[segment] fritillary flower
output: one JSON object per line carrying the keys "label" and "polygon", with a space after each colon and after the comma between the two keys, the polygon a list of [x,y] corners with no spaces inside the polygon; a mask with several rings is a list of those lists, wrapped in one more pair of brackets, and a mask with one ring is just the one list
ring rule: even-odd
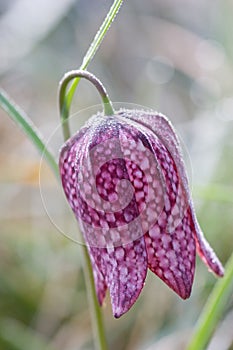
{"label": "fritillary flower", "polygon": [[88,249],[92,265],[97,296],[101,306],[108,287],[110,294],[114,317],[119,317],[130,309],[137,299],[144,285],[148,268],[167,284],[174,292],[184,299],[190,296],[194,276],[196,251],[212,273],[223,277],[224,270],[220,262],[204,237],[197,220],[190,194],[186,172],[177,136],[169,120],[160,113],[150,111],[121,109],[112,115],[97,114],[91,117],[84,127],[68,140],[61,149],[59,166],[62,183],[67,199],[79,223],[85,243]]}

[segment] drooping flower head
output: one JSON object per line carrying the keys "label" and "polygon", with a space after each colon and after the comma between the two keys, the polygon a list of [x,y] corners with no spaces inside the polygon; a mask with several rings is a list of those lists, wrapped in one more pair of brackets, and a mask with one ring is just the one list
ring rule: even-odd
{"label": "drooping flower head", "polygon": [[101,305],[108,287],[110,291],[111,300],[114,317],[119,317],[130,309],[139,296],[144,284],[148,267],[184,300],[190,296],[194,275],[196,251],[211,271],[218,276],[223,276],[223,267],[204,237],[196,218],[188,186],[188,182],[177,136],[171,124],[166,117],[155,112],[148,112],[137,110],[121,110],[110,116],[105,116],[100,113],[92,117],[83,128],[65,143],[60,152],[60,171],[62,183],[68,201],[78,221],[91,258],[97,296]]}

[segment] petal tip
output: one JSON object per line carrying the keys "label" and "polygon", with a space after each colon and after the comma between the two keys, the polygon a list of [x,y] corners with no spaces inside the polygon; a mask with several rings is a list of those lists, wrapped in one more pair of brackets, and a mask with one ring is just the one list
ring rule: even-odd
{"label": "petal tip", "polygon": [[112,309],[113,315],[115,318],[119,318],[123,315],[129,311],[136,301],[141,291],[141,289],[136,295],[129,300],[129,298],[126,302],[122,301],[120,304],[116,305],[114,300],[112,300]]}
{"label": "petal tip", "polygon": [[184,300],[189,299],[191,295],[191,289],[192,291],[191,287],[189,290],[182,294],[179,294],[180,297]]}
{"label": "petal tip", "polygon": [[187,283],[186,279],[182,279],[184,280],[177,280],[179,288],[177,289],[172,288],[175,292],[176,293],[184,300],[189,299],[191,295],[192,289],[192,281],[191,283]]}
{"label": "petal tip", "polygon": [[222,268],[219,273],[218,276],[220,277],[224,277],[225,273],[225,271],[223,267]]}
{"label": "petal tip", "polygon": [[125,307],[120,306],[114,307],[113,305],[112,309],[114,318],[118,319],[119,318],[124,315],[128,310],[129,312],[130,307],[125,308]]}
{"label": "petal tip", "polygon": [[125,313],[120,312],[122,313],[117,313],[117,312],[113,314],[114,318],[118,319],[119,318]]}
{"label": "petal tip", "polygon": [[208,270],[211,270],[209,271],[213,273],[218,277],[224,277],[224,275],[225,271],[223,266],[219,260],[218,260],[213,267]]}

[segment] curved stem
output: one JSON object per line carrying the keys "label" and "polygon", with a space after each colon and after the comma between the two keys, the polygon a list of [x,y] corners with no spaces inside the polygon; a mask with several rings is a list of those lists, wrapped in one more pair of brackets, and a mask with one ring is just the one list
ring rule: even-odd
{"label": "curved stem", "polygon": [[216,284],[201,314],[197,324],[196,329],[190,342],[186,349],[187,350],[204,350],[209,342],[214,330],[218,324],[219,320],[223,315],[224,311],[229,299],[233,292],[233,253],[226,266],[225,272],[225,276],[220,280]]}
{"label": "curved stem", "polygon": [[[114,2],[109,11],[102,24],[100,28],[96,34],[88,50],[83,59],[82,63],[80,67],[81,70],[85,70],[88,66],[95,54],[103,40],[107,32],[115,18],[123,2],[123,0],[114,0]],[[62,119],[64,120],[64,124],[68,118],[70,108],[74,94],[80,80],[80,78],[76,77],[73,81],[65,98],[64,108],[62,108],[62,113],[61,111]]]}
{"label": "curved stem", "polygon": [[[89,72],[82,70],[72,70],[64,75],[64,76],[60,82],[59,87],[59,106],[64,138],[66,139],[70,137],[70,131],[69,129],[68,118],[64,117],[68,114],[68,109],[66,98],[66,90],[68,85],[73,79],[78,78],[84,78],[91,82],[97,89],[101,97],[103,103],[104,113],[106,115],[114,115],[114,110],[112,104],[105,88],[99,79],[95,76]],[[64,111],[66,111],[65,113],[64,115]]]}

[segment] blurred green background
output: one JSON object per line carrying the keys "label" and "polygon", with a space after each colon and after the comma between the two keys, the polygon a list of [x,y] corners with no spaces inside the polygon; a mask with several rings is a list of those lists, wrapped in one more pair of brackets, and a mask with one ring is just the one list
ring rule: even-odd
{"label": "blurred green background", "polygon": [[[233,20],[233,0],[136,0],[126,1],[89,68],[94,73],[103,81],[114,102],[141,104],[162,112],[170,118],[181,137],[198,217],[205,234],[224,264],[233,250]],[[76,241],[77,232],[61,192],[53,176],[46,167],[31,144],[5,113],[0,110],[0,330],[0,350],[55,350],[93,349],[91,323],[81,265],[80,247],[62,234],[60,230]],[[28,114],[57,154],[62,142],[61,130],[53,131],[58,127],[57,89],[59,81],[66,71],[80,66],[83,57],[112,3],[108,0],[0,0],[0,84]],[[109,345],[111,350],[183,350],[204,304],[215,283],[215,279],[197,257],[197,268],[192,295],[188,301],[182,301],[155,276],[148,272],[147,282],[136,305],[124,316],[118,320],[112,318],[109,296],[107,297],[103,311]],[[233,350],[233,297],[207,350]],[[75,97],[72,110],[74,114],[88,107],[99,104],[99,98],[94,88],[86,82],[81,82]],[[88,117],[90,110],[74,116],[73,131],[81,126]]]}

